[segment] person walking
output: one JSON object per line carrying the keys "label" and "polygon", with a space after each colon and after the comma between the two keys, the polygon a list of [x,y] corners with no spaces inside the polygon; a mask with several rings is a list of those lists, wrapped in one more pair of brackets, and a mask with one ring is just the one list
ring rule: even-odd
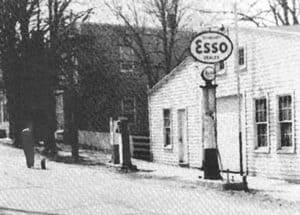
{"label": "person walking", "polygon": [[26,162],[28,168],[33,168],[34,166],[34,142],[33,129],[33,125],[32,121],[27,121],[25,128],[22,130],[21,135],[22,148],[23,148],[25,154]]}

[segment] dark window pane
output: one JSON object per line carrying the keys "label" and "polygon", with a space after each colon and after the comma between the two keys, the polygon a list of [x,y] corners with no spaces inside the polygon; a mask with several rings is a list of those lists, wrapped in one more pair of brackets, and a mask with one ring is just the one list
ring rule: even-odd
{"label": "dark window pane", "polygon": [[244,48],[239,48],[239,65],[241,66],[245,64],[245,57]]}
{"label": "dark window pane", "polygon": [[170,119],[164,119],[164,127],[170,127]]}
{"label": "dark window pane", "polygon": [[266,99],[259,99],[255,101],[256,113],[256,122],[267,122],[267,110]]}
{"label": "dark window pane", "polygon": [[163,115],[164,131],[164,146],[170,145],[171,143],[170,137],[171,131],[170,122],[171,124],[170,115],[170,110],[168,109],[164,109],[163,111]]}
{"label": "dark window pane", "polygon": [[257,135],[258,147],[267,146],[267,124],[259,124],[257,127]]}
{"label": "dark window pane", "polygon": [[123,109],[124,113],[133,113],[134,111],[134,99],[124,99],[123,102]]}
{"label": "dark window pane", "polygon": [[165,120],[166,118],[169,119],[170,117],[170,110],[168,109],[164,109],[163,113],[164,117]]}
{"label": "dark window pane", "polygon": [[225,63],[226,62],[222,61],[218,63],[217,66],[217,71],[219,71],[225,69]]}
{"label": "dark window pane", "polygon": [[292,100],[291,96],[283,96],[279,97],[279,120],[282,121],[288,120],[292,120],[292,103],[291,105]]}
{"label": "dark window pane", "polygon": [[164,146],[167,146],[171,144],[170,135],[170,128],[165,128],[165,135],[164,133],[165,137]]}
{"label": "dark window pane", "polygon": [[123,60],[133,60],[135,59],[135,55],[133,49],[129,47],[123,46],[121,47],[120,48],[120,58]]}
{"label": "dark window pane", "polygon": [[136,69],[137,67],[137,62],[133,61],[129,61],[130,60],[126,61],[122,61],[121,64],[121,69],[124,70],[129,70],[131,71]]}
{"label": "dark window pane", "polygon": [[292,146],[292,123],[282,123],[280,124],[281,140],[281,146]]}

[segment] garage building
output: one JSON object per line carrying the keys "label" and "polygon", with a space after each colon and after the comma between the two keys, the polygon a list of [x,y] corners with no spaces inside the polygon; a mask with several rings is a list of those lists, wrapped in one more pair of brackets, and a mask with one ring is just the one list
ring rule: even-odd
{"label": "garage building", "polygon": [[[223,170],[239,171],[238,110],[238,98],[242,100],[242,130],[244,170],[251,175],[255,175],[292,180],[300,180],[299,130],[300,96],[300,28],[297,26],[255,29],[241,28],[239,34],[239,69],[241,94],[237,96],[237,76],[233,68],[233,55],[227,61],[216,64],[217,72],[217,141]],[[153,160],[161,163],[194,167],[202,167],[203,150],[202,139],[202,124],[201,120],[202,106],[202,91],[200,86],[204,84],[200,74],[207,65],[197,62],[191,57],[187,57],[186,59],[152,88],[149,92],[149,114],[151,149]],[[231,29],[225,33],[234,41],[234,33]]]}

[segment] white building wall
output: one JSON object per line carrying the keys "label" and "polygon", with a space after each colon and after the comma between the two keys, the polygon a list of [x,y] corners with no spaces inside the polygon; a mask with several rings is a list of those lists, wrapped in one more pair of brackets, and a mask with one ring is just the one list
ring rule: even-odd
{"label": "white building wall", "polygon": [[[239,35],[240,45],[246,47],[246,68],[240,71],[241,81],[241,92],[243,99],[243,112],[242,116],[243,122],[242,126],[244,147],[244,167],[250,174],[278,178],[295,179],[300,179],[300,157],[298,149],[300,144],[299,140],[300,132],[300,58],[300,35],[264,30],[252,30],[242,29]],[[187,107],[188,111],[188,134],[190,166],[201,166],[202,154],[201,131],[201,98],[199,70],[204,67],[199,63],[194,63],[190,62],[186,68],[181,68],[182,71],[176,72],[174,76],[167,82],[150,95],[150,125],[152,150],[154,161],[162,162],[172,164],[178,164],[177,154],[176,135],[177,118],[176,113],[177,109]],[[293,95],[294,109],[295,150],[290,153],[282,153],[277,149],[279,144],[277,128],[278,124],[277,120],[278,114],[277,96],[283,94],[289,93]],[[255,148],[256,136],[254,128],[254,99],[265,95],[268,99],[269,111],[268,115],[269,119],[269,151],[265,152],[258,152]],[[218,87],[217,92],[218,101],[225,97],[237,95],[237,90],[236,75],[233,69],[233,55],[226,61],[226,69],[225,73],[217,78]],[[173,151],[164,150],[163,145],[163,129],[162,108],[171,108],[173,113],[172,117],[173,121]],[[198,66],[198,74],[195,70],[195,66]],[[229,36],[233,39],[233,31]],[[189,61],[193,61],[190,57]]]}
{"label": "white building wall", "polygon": [[[200,167],[202,162],[201,119],[201,99],[200,92],[201,94],[200,83],[200,74],[201,68],[196,68],[195,64],[191,58],[186,61],[186,66],[178,73],[159,89],[155,93],[150,96],[149,104],[150,104],[150,117],[151,149],[154,161],[159,162],[176,165],[178,164],[178,145],[177,128],[178,124],[177,119],[177,109],[186,109],[187,117],[187,135],[189,152],[188,153],[188,161],[191,167]],[[163,109],[171,109],[172,133],[172,149],[164,149],[163,132]]]}
{"label": "white building wall", "polygon": [[[278,33],[263,31],[245,31],[240,34],[241,45],[246,45],[247,49],[247,65],[246,69],[241,71],[241,93],[247,97],[243,108],[246,114],[242,116],[246,119],[243,125],[243,132],[245,144],[247,145],[245,157],[247,158],[245,168],[253,175],[258,175],[277,178],[290,179],[300,179],[300,157],[297,149],[299,142],[299,136],[300,86],[300,34],[296,36],[291,34]],[[295,142],[296,146],[294,153],[282,153],[277,149],[279,144],[277,127],[279,122],[277,120],[278,112],[277,96],[282,94],[293,94],[295,119],[294,125],[295,131]],[[255,148],[256,136],[254,128],[255,119],[254,116],[254,99],[264,96],[268,98],[269,111],[268,115],[269,119],[269,152],[260,152]],[[237,85],[235,75],[233,72],[233,56],[227,61],[227,74],[217,79],[218,87],[217,95],[220,97],[235,94]]]}
{"label": "white building wall", "polygon": [[[299,113],[300,109],[299,96],[300,90],[299,86],[300,80],[299,72],[300,64],[300,36],[295,36],[283,34],[276,34],[266,33],[256,37],[256,47],[255,56],[252,63],[255,67],[246,72],[249,73],[249,82],[251,79],[251,84],[244,86],[244,90],[247,95],[247,123],[248,167],[250,174],[256,175],[260,175],[277,178],[294,179],[300,179],[300,157],[297,148],[299,141]],[[278,123],[277,119],[278,115],[278,111],[277,96],[284,94],[291,94],[293,98],[295,118],[294,124],[295,134],[295,141],[296,147],[294,152],[282,154],[278,147],[279,143],[278,138],[279,133],[277,129]],[[255,141],[256,135],[254,129],[254,99],[264,95],[267,97],[269,105],[269,152],[259,152],[255,148]]]}

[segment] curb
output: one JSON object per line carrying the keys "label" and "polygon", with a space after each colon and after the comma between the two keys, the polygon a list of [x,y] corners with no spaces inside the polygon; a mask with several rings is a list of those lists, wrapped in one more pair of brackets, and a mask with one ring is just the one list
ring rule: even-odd
{"label": "curb", "polygon": [[136,176],[140,178],[163,180],[165,179],[170,181],[183,183],[187,185],[194,185],[216,190],[223,191],[231,190],[240,191],[248,191],[248,188],[247,183],[241,182],[229,182],[221,180],[212,180],[197,178],[194,179],[196,180],[185,179],[179,176],[174,175],[176,176],[161,175],[155,174],[155,168],[151,171],[147,172],[143,172],[143,171],[138,169],[136,170],[128,170],[124,171],[124,168],[123,170],[120,164],[118,164],[106,163],[106,167],[114,170],[119,173],[132,173]]}

